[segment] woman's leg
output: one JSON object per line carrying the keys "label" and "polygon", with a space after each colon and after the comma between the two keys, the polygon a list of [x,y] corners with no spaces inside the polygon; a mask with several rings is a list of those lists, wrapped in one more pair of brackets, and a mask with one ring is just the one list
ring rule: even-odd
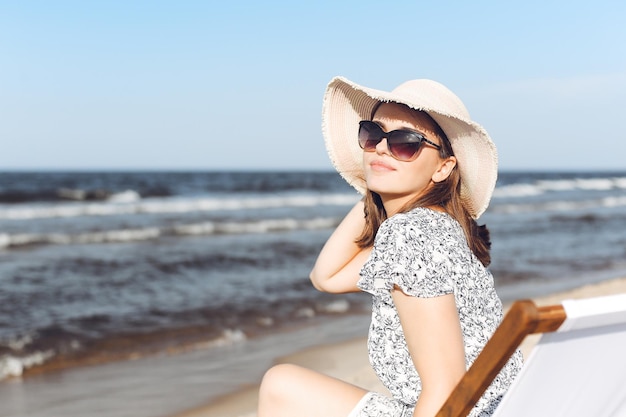
{"label": "woman's leg", "polygon": [[367,392],[361,388],[328,376],[294,365],[284,364],[275,366],[267,371],[262,381],[259,394],[258,417],[347,417],[350,412]]}

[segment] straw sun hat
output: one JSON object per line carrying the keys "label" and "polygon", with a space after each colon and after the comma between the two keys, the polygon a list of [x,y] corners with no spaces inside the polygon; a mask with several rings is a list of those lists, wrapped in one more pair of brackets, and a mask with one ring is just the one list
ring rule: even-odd
{"label": "straw sun hat", "polygon": [[362,162],[363,151],[359,146],[357,140],[359,121],[371,119],[373,109],[380,102],[392,102],[406,105],[411,108],[427,112],[443,130],[451,144],[461,176],[461,200],[472,217],[476,219],[486,210],[495,186],[497,175],[497,150],[485,129],[471,120],[468,112],[459,98],[444,86],[434,81],[423,79],[407,81],[390,92],[372,89],[358,85],[342,77],[335,77],[328,85],[323,102],[322,127],[326,148],[333,164],[342,177],[361,194],[365,194],[366,186]]}

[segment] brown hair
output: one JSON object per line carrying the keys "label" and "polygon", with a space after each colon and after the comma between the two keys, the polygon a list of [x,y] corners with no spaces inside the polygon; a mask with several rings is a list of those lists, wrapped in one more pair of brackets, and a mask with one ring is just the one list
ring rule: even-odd
{"label": "brown hair", "polygon": [[[490,252],[491,245],[488,228],[484,225],[479,226],[475,220],[471,217],[461,201],[460,195],[461,179],[457,160],[457,164],[446,179],[433,185],[427,192],[406,204],[398,212],[406,212],[418,207],[428,207],[437,206],[441,207],[450,215],[458,221],[464,231],[469,247],[485,267],[491,263]],[[372,246],[377,232],[381,224],[387,217],[381,198],[377,193],[367,190],[364,199],[365,226],[361,234],[356,241],[357,245],[362,248]],[[440,152],[440,157],[444,159],[454,155],[450,143],[445,134],[434,120],[435,132],[440,138],[442,146]]]}

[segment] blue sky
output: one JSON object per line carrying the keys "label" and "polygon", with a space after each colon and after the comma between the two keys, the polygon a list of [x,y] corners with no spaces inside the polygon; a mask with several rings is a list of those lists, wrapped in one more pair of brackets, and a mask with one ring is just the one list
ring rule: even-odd
{"label": "blue sky", "polygon": [[323,144],[320,127],[321,102],[326,83],[337,74],[373,88],[390,89],[411,78],[430,78],[442,82],[462,98],[474,119],[488,130],[499,149],[501,169],[562,170],[626,169],[626,136],[624,125],[626,106],[626,2],[620,1],[402,1],[165,1],[0,1],[0,169],[331,169]]}

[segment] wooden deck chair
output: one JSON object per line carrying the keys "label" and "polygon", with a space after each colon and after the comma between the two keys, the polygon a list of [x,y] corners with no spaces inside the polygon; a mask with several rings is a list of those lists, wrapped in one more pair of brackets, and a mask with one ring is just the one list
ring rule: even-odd
{"label": "wooden deck chair", "polygon": [[497,374],[528,334],[543,333],[526,359],[522,370],[502,400],[493,417],[538,417],[545,416],[626,417],[626,294],[609,296],[565,301],[561,305],[538,307],[531,301],[525,300],[515,302],[492,337],[436,416],[439,417],[466,417],[470,411]]}

